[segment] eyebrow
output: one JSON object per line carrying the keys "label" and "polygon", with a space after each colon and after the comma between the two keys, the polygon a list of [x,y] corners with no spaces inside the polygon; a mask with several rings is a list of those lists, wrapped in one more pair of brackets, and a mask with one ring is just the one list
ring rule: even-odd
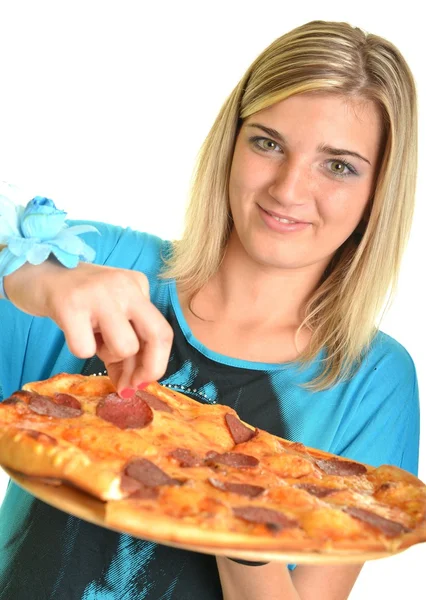
{"label": "eyebrow", "polygon": [[[317,147],[317,152],[330,154],[334,156],[344,156],[342,155],[352,156],[356,157],[366,162],[371,165],[369,160],[358,153],[357,152],[345,149],[332,147],[326,144],[322,144]],[[276,130],[257,123],[250,123],[246,127],[257,128],[262,130],[271,137],[277,140],[283,144],[283,145],[287,145],[286,139]]]}

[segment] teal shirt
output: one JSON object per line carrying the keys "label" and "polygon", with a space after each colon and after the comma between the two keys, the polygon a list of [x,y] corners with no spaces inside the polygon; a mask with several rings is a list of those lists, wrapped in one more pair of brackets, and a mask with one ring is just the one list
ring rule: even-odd
{"label": "teal shirt", "polygon": [[[320,370],[320,357],[303,370],[297,363],[273,364],[240,360],[210,351],[192,335],[179,304],[175,282],[158,278],[163,256],[170,251],[170,243],[151,235],[94,222],[102,235],[84,234],[85,241],[96,249],[96,263],[142,271],[148,276],[152,301],[173,326],[175,337],[168,367],[161,383],[173,389],[178,389],[201,402],[226,404],[235,408],[242,419],[279,436],[372,465],[394,464],[417,475],[419,440],[419,406],[416,373],[411,357],[401,345],[386,334],[379,332],[356,374],[350,379],[324,391],[312,392],[302,386]],[[99,528],[56,510],[35,499],[14,484],[10,484],[0,514],[0,599],[12,599],[128,600],[210,599],[222,598],[214,558],[161,546]],[[44,379],[61,372],[80,373],[86,362],[71,355],[65,343],[63,334],[52,321],[23,314],[6,301],[0,300],[0,399],[8,396],[27,382]],[[14,566],[19,563],[19,581],[13,576]]]}

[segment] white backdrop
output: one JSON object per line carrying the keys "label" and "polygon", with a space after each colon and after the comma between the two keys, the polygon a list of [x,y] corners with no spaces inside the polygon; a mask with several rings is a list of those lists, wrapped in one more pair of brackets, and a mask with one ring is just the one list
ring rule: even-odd
{"label": "white backdrop", "polygon": [[[220,107],[251,61],[274,39],[294,27],[313,19],[345,21],[391,40],[404,53],[417,81],[420,103],[420,153],[417,204],[414,227],[401,278],[398,296],[381,327],[407,347],[417,365],[423,411],[425,407],[426,361],[422,348],[425,332],[421,296],[425,251],[423,226],[425,222],[425,146],[426,74],[423,57],[424,28],[415,0],[405,0],[400,10],[391,9],[388,2],[327,3],[307,1],[298,4],[272,0],[264,3],[239,0],[192,2],[159,1],[154,2],[104,1],[7,2],[0,0],[0,178],[52,199],[73,218],[96,219],[145,230],[172,239],[180,235],[188,185],[196,154]],[[382,598],[393,600],[406,596],[409,581],[412,599],[422,597],[426,548],[426,543],[392,558],[371,563],[365,567],[351,595],[351,600]],[[426,481],[426,427],[423,419],[420,476]],[[0,502],[8,480],[0,473]]]}

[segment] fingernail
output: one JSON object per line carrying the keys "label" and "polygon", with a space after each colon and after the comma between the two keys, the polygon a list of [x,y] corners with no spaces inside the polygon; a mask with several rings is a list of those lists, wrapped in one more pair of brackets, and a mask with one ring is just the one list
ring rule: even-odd
{"label": "fingernail", "polygon": [[125,388],[120,392],[120,396],[123,398],[127,399],[133,397],[135,393],[135,390],[131,388]]}
{"label": "fingernail", "polygon": [[137,388],[140,390],[142,390],[146,388],[149,384],[148,382],[143,382],[139,384],[138,383]]}

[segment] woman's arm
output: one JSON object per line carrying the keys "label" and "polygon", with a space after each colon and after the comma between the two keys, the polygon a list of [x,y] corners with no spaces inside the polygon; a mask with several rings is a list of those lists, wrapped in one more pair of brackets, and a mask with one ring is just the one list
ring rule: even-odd
{"label": "woman's arm", "polygon": [[233,562],[225,557],[216,557],[222,588],[224,600],[346,600],[350,593],[361,570],[362,565],[333,566],[321,566],[301,565],[291,574],[284,563],[271,562],[263,566],[248,566]]}

